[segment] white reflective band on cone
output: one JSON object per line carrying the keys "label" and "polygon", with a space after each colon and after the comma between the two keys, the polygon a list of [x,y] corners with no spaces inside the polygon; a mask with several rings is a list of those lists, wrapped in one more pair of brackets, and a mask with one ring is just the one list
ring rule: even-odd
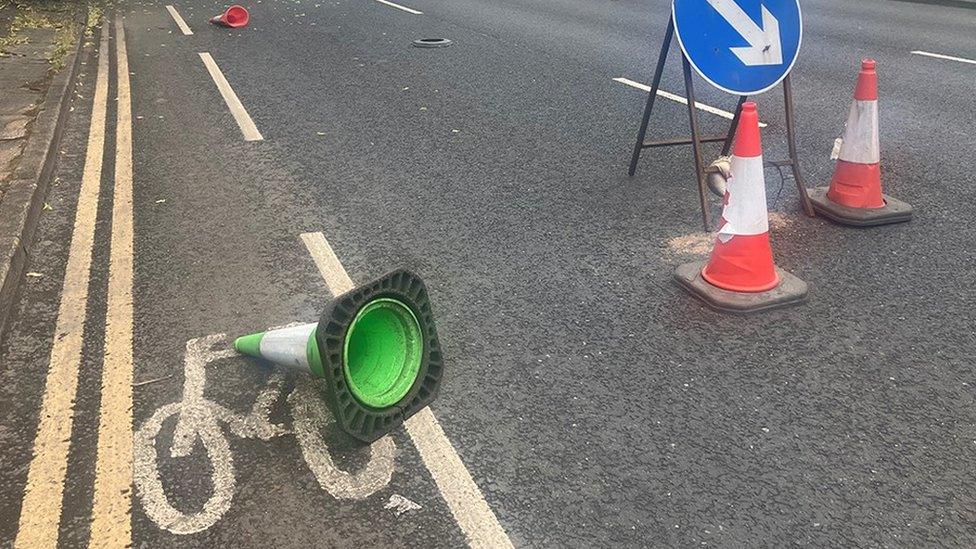
{"label": "white reflective band on cone", "polygon": [[309,337],[316,327],[317,323],[310,323],[266,332],[260,343],[260,351],[262,356],[273,363],[309,369],[306,350]]}
{"label": "white reflective band on cone", "polygon": [[839,159],[848,162],[862,164],[876,164],[880,162],[878,123],[878,104],[877,100],[867,101],[859,101],[855,100],[852,104],[845,130],[843,141],[839,155]]}
{"label": "white reflective band on cone", "polygon": [[728,204],[724,207],[722,217],[727,221],[719,230],[719,238],[722,243],[728,242],[734,235],[756,235],[768,232],[768,220],[764,176],[762,156],[746,158],[733,156],[731,166],[731,177],[728,183],[727,191],[729,195]]}

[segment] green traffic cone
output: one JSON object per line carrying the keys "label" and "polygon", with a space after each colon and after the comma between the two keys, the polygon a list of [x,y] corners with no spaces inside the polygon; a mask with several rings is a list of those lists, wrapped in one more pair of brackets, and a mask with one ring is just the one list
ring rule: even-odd
{"label": "green traffic cone", "polygon": [[339,296],[328,304],[318,323],[305,324],[239,337],[234,344],[238,352],[285,366],[300,369],[327,380],[325,398],[342,429],[359,440],[370,442],[388,433],[409,417],[433,401],[439,388],[443,368],[442,357],[426,288],[418,275],[400,269]]}
{"label": "green traffic cone", "polygon": [[319,357],[315,334],[317,323],[306,324],[257,333],[237,338],[234,343],[235,349],[240,353],[259,358],[263,358],[273,363],[307,371],[319,377],[323,377],[321,361]]}

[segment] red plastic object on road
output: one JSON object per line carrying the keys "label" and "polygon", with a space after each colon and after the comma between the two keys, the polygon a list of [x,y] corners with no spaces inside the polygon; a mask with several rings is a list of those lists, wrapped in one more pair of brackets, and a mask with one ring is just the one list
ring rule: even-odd
{"label": "red plastic object on road", "polygon": [[832,179],[828,189],[818,188],[811,191],[811,200],[818,213],[839,223],[857,226],[869,226],[910,220],[912,213],[911,206],[883,194],[881,180],[877,76],[875,60],[863,59],[854,94],[854,100],[850,109],[842,143]]}
{"label": "red plastic object on road", "polygon": [[801,302],[807,297],[807,286],[803,281],[775,266],[770,245],[763,158],[756,105],[752,102],[745,102],[742,107],[736,134],[731,163],[731,177],[728,181],[720,226],[709,262],[703,265],[700,261],[678,266],[674,276],[677,283],[713,308],[726,312],[747,313],[779,307]]}
{"label": "red plastic object on road", "polygon": [[210,23],[231,28],[241,28],[246,26],[249,22],[249,13],[247,9],[239,5],[233,5],[226,9],[225,12],[210,19]]}

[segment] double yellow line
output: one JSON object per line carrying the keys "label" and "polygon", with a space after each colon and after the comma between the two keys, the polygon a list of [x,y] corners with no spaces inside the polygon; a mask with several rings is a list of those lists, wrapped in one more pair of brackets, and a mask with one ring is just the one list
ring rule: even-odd
{"label": "double yellow line", "polygon": [[[16,548],[53,548],[57,545],[82,350],[104,151],[109,71],[109,28],[102,29],[98,55],[98,65],[86,157],[45,388],[15,543]],[[104,356],[96,469],[90,547],[125,547],[131,544],[132,424],[133,238],[131,100],[124,29],[121,19],[115,21],[117,62],[116,73],[118,90],[115,171]]]}

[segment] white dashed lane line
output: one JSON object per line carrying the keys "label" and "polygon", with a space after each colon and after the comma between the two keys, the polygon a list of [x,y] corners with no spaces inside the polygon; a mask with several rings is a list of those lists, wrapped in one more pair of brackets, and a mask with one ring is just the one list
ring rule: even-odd
{"label": "white dashed lane line", "polygon": [[202,51],[199,55],[215,83],[241,130],[244,136],[245,141],[260,141],[264,139],[238,97],[209,53]]}
{"label": "white dashed lane line", "polygon": [[172,17],[181,31],[185,35],[193,35],[193,33],[185,21],[177,11],[174,6],[170,5],[166,5],[165,7]]}
{"label": "white dashed lane line", "polygon": [[953,56],[916,50],[911,52],[912,54],[917,55],[940,59],[954,61],[963,63],[976,65],[976,60]]}
{"label": "white dashed lane line", "polygon": [[[729,120],[734,119],[734,114],[730,112],[695,101],[695,105],[699,110],[713,114]],[[647,92],[651,90],[650,86],[622,77],[612,78],[616,82]],[[688,104],[687,98],[659,89],[657,93],[658,96],[684,105]],[[760,122],[759,127],[767,127],[767,124]]]}
{"label": "white dashed lane line", "polygon": [[391,7],[416,15],[422,15],[423,12],[385,0],[375,0],[378,2]]}

